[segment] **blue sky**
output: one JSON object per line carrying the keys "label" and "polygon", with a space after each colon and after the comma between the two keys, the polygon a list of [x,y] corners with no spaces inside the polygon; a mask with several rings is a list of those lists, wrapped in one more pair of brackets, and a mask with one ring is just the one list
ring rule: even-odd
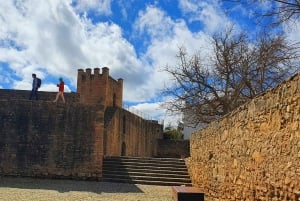
{"label": "blue sky", "polygon": [[[222,4],[218,1],[210,0],[89,0],[1,0],[0,9],[0,88],[30,90],[32,81],[31,74],[36,73],[43,81],[40,91],[57,91],[56,83],[59,77],[63,77],[66,83],[66,92],[76,91],[77,69],[109,67],[111,76],[115,79],[124,78],[124,88],[123,97],[125,105],[130,106],[130,110],[137,111],[146,118],[163,119],[167,122],[177,122],[181,117],[177,115],[169,116],[160,105],[170,97],[161,97],[160,92],[166,84],[170,83],[171,79],[162,69],[167,65],[176,66],[176,55],[180,46],[184,46],[190,54],[200,50],[202,55],[209,55],[212,50],[208,42],[213,33],[224,31],[226,27],[234,24],[237,29],[256,29],[251,19],[253,14],[252,9],[244,8],[238,4]],[[298,21],[292,30],[285,32],[291,40],[300,42]],[[231,9],[230,15],[226,15],[223,8]],[[261,4],[261,8],[268,7],[268,3]]]}

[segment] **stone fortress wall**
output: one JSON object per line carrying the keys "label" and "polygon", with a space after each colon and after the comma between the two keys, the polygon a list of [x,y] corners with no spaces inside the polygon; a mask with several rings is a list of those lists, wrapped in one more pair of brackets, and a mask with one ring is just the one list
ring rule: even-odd
{"label": "stone fortress wall", "polygon": [[214,198],[219,201],[238,200],[282,201],[287,200],[296,201],[300,201],[300,74],[297,74],[278,86],[255,98],[218,121],[213,122],[203,129],[192,134],[190,141],[190,157],[186,159],[190,175],[194,186],[198,187],[207,195]]}
{"label": "stone fortress wall", "polygon": [[110,107],[105,111],[104,142],[104,156],[122,156],[153,157],[157,156],[158,143],[157,140],[162,138],[163,129],[163,125],[159,125],[157,121],[149,120],[145,120],[138,116],[124,109],[115,109],[114,107]]}
{"label": "stone fortress wall", "polygon": [[26,176],[56,178],[73,178],[101,180],[102,174],[102,161],[104,156],[154,156],[156,148],[156,140],[162,137],[163,126],[154,121],[144,119],[122,108],[123,79],[115,80],[109,76],[109,69],[104,67],[101,74],[99,68],[95,68],[93,75],[90,69],[78,70],[78,93],[65,93],[66,104],[52,102],[55,98],[56,92],[39,92],[40,100],[27,100],[31,91],[21,90],[12,90],[0,89],[0,175]]}
{"label": "stone fortress wall", "polygon": [[96,179],[101,177],[102,168],[103,144],[101,129],[96,130],[96,125],[103,124],[101,121],[96,122],[96,120],[104,117],[103,106],[87,106],[82,104],[70,103],[64,105],[41,101],[15,100],[6,100],[0,99],[0,125],[1,129],[0,134],[0,175],[27,176],[57,178],[91,178]]}

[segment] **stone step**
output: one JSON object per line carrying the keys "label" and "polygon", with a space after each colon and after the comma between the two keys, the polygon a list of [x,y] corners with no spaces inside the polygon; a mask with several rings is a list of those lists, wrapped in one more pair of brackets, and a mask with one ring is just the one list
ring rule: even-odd
{"label": "stone step", "polygon": [[137,168],[146,169],[152,167],[150,168],[157,169],[162,169],[179,170],[186,170],[186,165],[184,164],[175,164],[171,163],[167,164],[165,163],[161,164],[157,163],[142,163],[137,161],[135,162],[106,162],[105,160],[104,165],[107,166],[111,166],[121,168]]}
{"label": "stone step", "polygon": [[159,158],[143,157],[132,157],[124,156],[120,157],[114,156],[107,156],[109,157],[105,157],[106,161],[137,161],[145,161],[162,162],[168,162],[181,163],[185,163],[183,159],[175,158]]}
{"label": "stone step", "polygon": [[149,169],[149,167],[145,168],[125,168],[109,167],[105,166],[103,169],[103,173],[107,173],[114,172],[114,173],[125,172],[129,174],[134,173],[138,174],[143,173],[153,174],[170,175],[176,175],[185,176],[189,177],[187,170],[170,170],[166,168],[164,169]]}
{"label": "stone step", "polygon": [[107,176],[111,175],[112,176],[116,175],[125,176],[141,176],[154,177],[152,178],[159,176],[159,177],[168,178],[188,179],[190,179],[190,176],[185,172],[184,172],[181,174],[169,172],[154,172],[151,170],[146,172],[144,171],[131,170],[129,171],[117,171],[103,170],[103,175]]}
{"label": "stone step", "polygon": [[181,159],[171,158],[156,158],[134,157],[105,157],[103,163],[103,181],[117,182],[134,183],[153,185],[159,185],[180,186],[182,185],[187,186],[191,186],[191,181],[186,168],[185,161]]}
{"label": "stone step", "polygon": [[172,182],[182,182],[187,183],[191,180],[188,178],[179,178],[174,176],[172,177],[166,177],[159,175],[145,175],[147,174],[141,175],[135,175],[117,174],[105,174],[104,177],[108,178],[122,179],[139,180],[159,181]]}
{"label": "stone step", "polygon": [[170,167],[170,165],[171,163],[173,167],[184,168],[186,167],[185,162],[185,161],[181,159],[155,158],[135,158],[137,157],[131,158],[125,157],[124,160],[122,156],[122,158],[118,158],[114,157],[115,158],[108,157],[110,158],[106,158],[104,162],[107,163],[118,165],[118,164],[123,165],[133,165],[138,166],[136,165],[145,166],[149,165],[153,166],[155,164],[159,164],[160,167]]}
{"label": "stone step", "polygon": [[142,180],[136,179],[128,179],[116,178],[118,179],[112,178],[103,178],[102,181],[107,182],[125,183],[140,184],[151,185],[168,186],[191,186],[193,185],[189,182],[185,183],[181,182],[163,181],[152,180],[148,180],[140,179]]}

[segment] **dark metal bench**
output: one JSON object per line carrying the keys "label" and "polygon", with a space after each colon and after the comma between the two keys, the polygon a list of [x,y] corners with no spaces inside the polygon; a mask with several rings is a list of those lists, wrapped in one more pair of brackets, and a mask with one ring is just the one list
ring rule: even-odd
{"label": "dark metal bench", "polygon": [[199,189],[194,187],[178,186],[172,186],[173,196],[174,200],[177,201],[204,201],[204,193],[202,193]]}

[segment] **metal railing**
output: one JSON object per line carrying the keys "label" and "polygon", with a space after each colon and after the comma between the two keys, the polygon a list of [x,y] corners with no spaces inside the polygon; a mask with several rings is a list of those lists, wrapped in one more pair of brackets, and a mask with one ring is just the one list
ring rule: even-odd
{"label": "metal railing", "polygon": [[148,120],[154,120],[158,121],[158,123],[163,125],[164,121],[163,119],[158,119],[160,120],[153,118],[154,117],[150,115],[134,108],[133,106],[128,106],[130,105],[123,104],[122,108],[142,118]]}

